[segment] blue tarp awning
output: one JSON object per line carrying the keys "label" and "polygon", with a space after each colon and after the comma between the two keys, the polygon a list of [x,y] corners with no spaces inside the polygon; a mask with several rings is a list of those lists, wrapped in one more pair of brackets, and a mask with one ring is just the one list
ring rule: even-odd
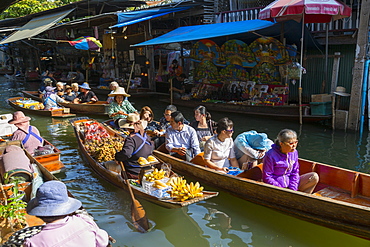
{"label": "blue tarp awning", "polygon": [[186,10],[191,8],[195,6],[183,6],[185,7],[165,8],[157,9],[145,10],[128,12],[120,13],[117,14],[118,18],[118,24],[108,27],[111,28],[117,28],[134,24],[140,22],[152,19],[158,17],[166,15],[172,13]]}
{"label": "blue tarp awning", "polygon": [[269,21],[259,20],[250,20],[246,21],[243,21],[202,25],[188,26],[180,27],[170,32],[156,38],[137,44],[132,46],[138,46],[155,45],[171,43],[197,40],[213,38],[223,36],[232,35],[249,32],[269,27],[274,25],[274,23]]}
{"label": "blue tarp awning", "polygon": [[[239,39],[247,43],[250,43],[261,36],[265,36],[278,38],[278,40],[282,33],[288,44],[295,44],[300,47],[301,31],[302,26],[300,23],[293,21],[274,23],[269,21],[259,20],[246,20],[248,21],[243,21],[223,23],[188,26],[180,27],[170,32],[153,39],[140,43],[131,46],[135,47],[140,46],[157,45],[180,42],[194,41],[204,39],[211,39],[217,43],[222,44],[228,40],[233,39]],[[312,37],[309,31],[305,27],[304,38],[305,47],[319,47],[320,45]]]}

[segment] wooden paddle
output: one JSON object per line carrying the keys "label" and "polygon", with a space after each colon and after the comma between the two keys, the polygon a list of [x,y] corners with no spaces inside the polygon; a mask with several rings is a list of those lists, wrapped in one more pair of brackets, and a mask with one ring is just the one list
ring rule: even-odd
{"label": "wooden paddle", "polygon": [[148,220],[146,216],[146,213],[139,201],[135,199],[132,189],[129,183],[125,169],[123,162],[119,161],[117,161],[121,167],[124,178],[130,194],[132,200],[131,211],[131,215],[133,222],[134,225],[137,230],[143,233],[147,232],[149,228],[149,224]]}

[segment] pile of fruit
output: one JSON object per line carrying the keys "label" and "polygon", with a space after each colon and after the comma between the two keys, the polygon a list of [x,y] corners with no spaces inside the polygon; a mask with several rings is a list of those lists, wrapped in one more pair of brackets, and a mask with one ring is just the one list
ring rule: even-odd
{"label": "pile of fruit", "polygon": [[203,192],[203,187],[200,186],[199,182],[193,183],[192,181],[189,185],[186,181],[186,180],[180,177],[172,177],[167,183],[167,185],[171,185],[172,189],[173,190],[167,191],[170,195],[172,197],[176,200],[179,201],[183,201],[197,197],[202,197],[203,195],[202,190]]}
{"label": "pile of fruit", "polygon": [[85,142],[85,146],[87,150],[91,155],[93,158],[99,162],[103,162],[110,161],[115,159],[115,154],[118,150],[122,150],[124,139],[119,137],[111,137],[107,138],[103,138],[99,140],[96,139]]}
{"label": "pile of fruit", "polygon": [[83,127],[84,134],[85,140],[89,141],[90,140],[101,140],[104,138],[109,138],[110,136],[103,126],[97,122],[85,122],[87,123],[82,123]]}
{"label": "pile of fruit", "polygon": [[166,171],[162,170],[164,169],[158,170],[156,167],[152,172],[148,173],[147,173],[144,175],[145,179],[149,182],[153,182],[157,180],[160,180],[164,178],[166,174]]}

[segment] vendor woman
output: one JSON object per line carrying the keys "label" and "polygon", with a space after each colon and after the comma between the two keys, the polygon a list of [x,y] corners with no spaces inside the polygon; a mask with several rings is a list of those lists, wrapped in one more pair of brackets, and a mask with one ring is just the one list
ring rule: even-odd
{"label": "vendor woman", "polygon": [[120,87],[118,87],[114,92],[109,94],[108,96],[110,97],[114,97],[114,100],[110,103],[109,108],[108,114],[111,119],[112,117],[118,127],[118,121],[121,119],[126,119],[128,114],[131,113],[138,113],[137,111],[128,100],[125,100],[125,97],[130,97],[130,95],[126,93],[124,88]]}

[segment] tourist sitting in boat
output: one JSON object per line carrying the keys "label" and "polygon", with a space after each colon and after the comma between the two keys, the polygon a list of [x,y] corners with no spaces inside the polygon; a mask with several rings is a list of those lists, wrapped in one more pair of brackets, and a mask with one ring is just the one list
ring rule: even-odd
{"label": "tourist sitting in boat", "polygon": [[60,97],[64,95],[64,87],[65,83],[61,82],[57,82],[56,84],[56,88],[55,90],[56,94]]}
{"label": "tourist sitting in boat", "polygon": [[81,92],[80,93],[73,101],[73,103],[81,103],[94,102],[98,101],[98,98],[93,91],[90,91],[91,89],[88,83],[86,82],[83,83],[83,84],[79,86]]}
{"label": "tourist sitting in boat", "polygon": [[195,121],[194,121],[190,124],[196,131],[200,145],[201,152],[202,150],[203,152],[205,142],[214,135],[215,125],[216,125],[214,121],[212,119],[211,121],[211,116],[204,106],[199,106],[194,109],[194,115]]}
{"label": "tourist sitting in boat", "polygon": [[28,182],[32,182],[32,174],[34,171],[29,159],[26,155],[24,151],[19,147],[14,145],[10,145],[5,148],[3,155],[0,156],[0,172],[1,176],[5,181],[5,173],[7,178],[16,177],[21,180]]}
{"label": "tourist sitting in boat", "polygon": [[234,149],[234,145],[232,137],[234,131],[233,128],[233,122],[226,117],[219,120],[217,124],[217,130],[216,128],[217,135],[212,136],[205,144],[204,151],[204,158],[206,166],[215,170],[227,173],[230,166],[235,167],[239,167],[238,163],[236,159]]}
{"label": "tourist sitting in boat", "polygon": [[[119,86],[119,85],[116,81],[112,81],[109,85],[109,89],[111,90],[110,94],[112,94]],[[113,101],[114,101],[114,97],[110,97],[108,94],[107,102],[110,103]]]}
{"label": "tourist sitting in boat", "polygon": [[54,92],[55,88],[56,87],[52,87],[48,86],[45,89],[45,93],[43,96],[43,97],[44,110],[51,110],[60,108],[58,105],[58,103],[66,103],[66,101],[60,97]]}
{"label": "tourist sitting in boat", "polygon": [[148,122],[140,120],[139,114],[133,113],[129,113],[126,119],[119,120],[119,126],[129,131],[130,135],[126,139],[123,146],[121,151],[117,152],[115,155],[115,159],[123,162],[127,174],[129,178],[138,178],[139,173],[141,168],[137,161],[141,157],[147,158],[150,154],[151,156],[154,146],[148,135],[144,132]]}
{"label": "tourist sitting in boat", "polygon": [[187,161],[189,161],[195,156],[201,152],[199,146],[199,142],[196,133],[194,129],[188,125],[183,123],[185,119],[182,113],[178,111],[174,111],[176,112],[171,113],[171,117],[170,122],[171,126],[166,130],[166,134],[165,138],[166,148],[170,153],[172,155]]}
{"label": "tourist sitting in boat", "polygon": [[138,114],[137,110],[136,110],[128,100],[125,100],[125,97],[130,97],[130,95],[126,93],[124,88],[120,87],[118,87],[114,92],[109,94],[108,96],[114,98],[114,101],[111,102],[109,106],[108,114],[110,118],[114,118],[113,119],[118,126],[118,121],[121,119],[125,119],[129,113],[134,113]]}
{"label": "tourist sitting in boat", "polygon": [[237,160],[238,160],[239,166],[242,170],[248,170],[256,166],[261,162],[267,151],[271,149],[271,146],[274,142],[267,137],[267,134],[263,133],[258,133],[253,130],[245,132],[238,135],[234,141],[234,148]]}
{"label": "tourist sitting in boat", "polygon": [[30,122],[31,118],[24,115],[25,114],[21,111],[17,111],[13,113],[13,118],[7,123],[12,124],[14,124],[18,129],[14,132],[11,140],[13,141],[16,140],[20,140],[25,149],[31,154],[33,155],[34,154],[34,150],[39,146],[43,146],[44,141],[40,134],[39,130],[34,126],[31,126],[29,120]]}
{"label": "tourist sitting in boat", "polygon": [[80,92],[79,91],[79,87],[78,83],[73,83],[71,84],[72,90],[72,92],[75,96],[76,98],[78,96]]}
{"label": "tourist sitting in boat", "polygon": [[153,136],[159,136],[162,129],[161,128],[160,122],[154,120],[154,114],[150,107],[149,106],[145,106],[141,109],[140,114],[140,119],[145,121],[148,123],[146,129],[145,129],[147,133],[150,132],[150,135]]}
{"label": "tourist sitting in boat", "polygon": [[106,247],[109,243],[109,236],[106,231],[100,229],[91,217],[87,214],[75,212],[83,205],[79,200],[69,197],[65,184],[56,180],[46,182],[39,187],[36,194],[36,197],[29,202],[27,206],[27,214],[36,216],[41,219],[46,223],[40,232],[25,240],[22,246],[26,247],[47,246],[89,246]]}
{"label": "tourist sitting in boat", "polygon": [[181,98],[185,92],[185,88],[184,81],[186,77],[185,74],[181,74],[172,79],[172,88],[168,89],[171,91],[172,91],[173,97],[175,99],[181,99]]}
{"label": "tourist sitting in boat", "polygon": [[42,79],[44,83],[45,79],[50,79],[54,85],[58,82],[57,81],[54,77],[54,76],[53,72],[51,72],[47,71],[45,76],[42,76]]}
{"label": "tourist sitting in boat", "polygon": [[51,79],[47,78],[43,80],[41,84],[39,90],[38,88],[39,97],[42,98],[45,93],[45,88],[48,86],[52,87],[52,83],[53,83]]}
{"label": "tourist sitting in boat", "polygon": [[316,186],[319,180],[318,174],[315,172],[310,172],[300,176],[299,171],[298,152],[296,149],[298,143],[296,131],[288,129],[282,129],[278,135],[272,147],[266,154],[263,160],[263,168],[262,173],[264,182],[272,185],[297,191],[297,190],[308,193],[312,193]]}
{"label": "tourist sitting in boat", "polygon": [[[164,134],[166,129],[171,126],[170,124],[171,114],[176,111],[177,111],[177,107],[174,105],[169,105],[165,108],[163,116],[164,114],[164,116],[160,118],[159,123],[160,121],[161,128],[163,131],[160,135]],[[188,125],[190,124],[188,120],[184,119],[184,123]]]}
{"label": "tourist sitting in boat", "polygon": [[73,102],[73,101],[76,97],[72,90],[72,87],[68,85],[66,85],[65,90],[65,94],[61,97],[65,100],[69,102]]}

